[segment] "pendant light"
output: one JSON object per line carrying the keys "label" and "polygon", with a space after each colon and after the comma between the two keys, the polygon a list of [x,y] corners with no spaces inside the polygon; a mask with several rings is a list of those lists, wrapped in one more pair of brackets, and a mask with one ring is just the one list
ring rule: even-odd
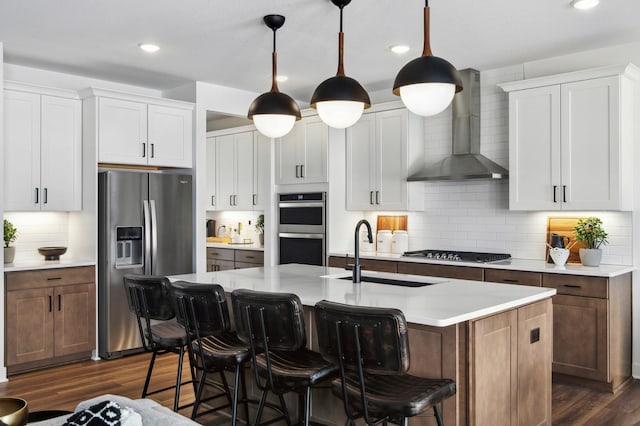
{"label": "pendant light", "polygon": [[366,91],[356,80],[345,75],[343,58],[344,54],[343,9],[352,0],[331,0],[340,10],[339,55],[337,75],[324,81],[315,89],[310,102],[310,106],[316,109],[323,122],[331,127],[342,129],[351,126],[357,122],[362,114],[363,110],[371,106],[370,98]]}
{"label": "pendant light", "polygon": [[446,60],[432,55],[429,33],[429,9],[428,0],[425,0],[424,15],[424,44],[422,56],[411,61],[400,70],[396,77],[393,88],[393,93],[400,96],[405,106],[413,113],[423,116],[431,116],[439,113],[446,109],[451,102],[455,93],[463,89],[461,80],[455,67]]}
{"label": "pendant light", "polygon": [[272,14],[264,16],[264,21],[267,26],[273,30],[272,76],[272,83],[271,90],[257,97],[249,107],[248,118],[253,120],[255,126],[259,132],[265,136],[272,138],[278,138],[283,136],[290,132],[294,125],[296,120],[301,119],[300,109],[294,99],[283,93],[279,92],[276,79],[277,73],[276,30],[280,28],[285,22],[285,16]]}

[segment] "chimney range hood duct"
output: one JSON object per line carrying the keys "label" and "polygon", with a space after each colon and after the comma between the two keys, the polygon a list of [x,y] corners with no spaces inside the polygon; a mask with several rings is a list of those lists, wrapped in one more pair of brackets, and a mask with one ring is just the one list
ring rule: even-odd
{"label": "chimney range hood duct", "polygon": [[426,166],[420,171],[408,177],[407,181],[456,181],[476,179],[500,179],[508,176],[508,171],[504,168],[480,154],[480,87],[479,82],[480,76],[478,71],[473,69],[466,69],[459,72],[463,82],[464,89],[455,95],[452,104],[453,132],[453,139],[452,154],[436,164]]}

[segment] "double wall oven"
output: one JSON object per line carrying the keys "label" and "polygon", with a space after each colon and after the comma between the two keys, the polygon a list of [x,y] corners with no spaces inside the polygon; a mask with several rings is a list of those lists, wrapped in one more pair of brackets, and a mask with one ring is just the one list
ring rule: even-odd
{"label": "double wall oven", "polygon": [[279,202],[278,206],[279,216],[278,230],[279,250],[279,264],[296,263],[325,266],[326,257],[326,193],[322,192],[314,193],[279,194]]}

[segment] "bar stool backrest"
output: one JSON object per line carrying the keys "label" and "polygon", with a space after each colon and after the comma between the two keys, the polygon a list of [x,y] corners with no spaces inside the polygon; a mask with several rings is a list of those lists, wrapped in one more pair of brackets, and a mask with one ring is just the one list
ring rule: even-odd
{"label": "bar stool backrest", "polygon": [[337,365],[343,365],[346,370],[358,371],[360,361],[364,372],[383,374],[399,374],[406,373],[409,367],[409,350],[407,332],[407,325],[402,311],[395,309],[347,305],[323,300],[315,304],[315,320],[317,332],[319,351],[325,359]]}
{"label": "bar stool backrest", "polygon": [[[237,332],[239,339],[247,344],[254,345],[255,349],[264,350],[268,343],[268,350],[294,351],[306,347],[306,337],[304,316],[302,303],[297,295],[289,293],[276,293],[239,289],[232,292],[232,301]],[[267,339],[267,344],[263,340],[263,329],[262,324],[264,324],[264,334]],[[253,331],[253,343],[250,331]]]}
{"label": "bar stool backrest", "polygon": [[217,336],[229,331],[230,325],[229,313],[224,290],[219,284],[202,284],[177,281],[170,284],[172,297],[176,304],[176,313],[178,322],[183,325],[190,335],[199,337]]}

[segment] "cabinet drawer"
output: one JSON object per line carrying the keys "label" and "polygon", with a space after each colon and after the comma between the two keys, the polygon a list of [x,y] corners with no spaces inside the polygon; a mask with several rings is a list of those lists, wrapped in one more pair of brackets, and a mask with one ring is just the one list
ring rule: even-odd
{"label": "cabinet drawer", "polygon": [[242,269],[259,267],[263,267],[263,264],[252,263],[248,262],[240,262],[236,261],[234,265],[234,269]]}
{"label": "cabinet drawer", "polygon": [[235,263],[242,262],[260,264],[262,267],[264,263],[264,254],[262,251],[248,250],[235,250]]}
{"label": "cabinet drawer", "polygon": [[493,282],[511,284],[534,286],[540,287],[542,284],[542,274],[534,272],[517,271],[509,270],[485,269],[484,272],[484,281],[489,282]]}
{"label": "cabinet drawer", "polygon": [[450,278],[482,281],[483,273],[482,268],[432,264],[404,262],[400,262],[398,266],[398,273],[429,276]]}
{"label": "cabinet drawer", "polygon": [[226,260],[234,261],[234,250],[232,249],[211,248],[207,248],[207,259],[211,259]]}
{"label": "cabinet drawer", "polygon": [[5,274],[6,284],[6,291],[34,288],[40,288],[74,284],[91,283],[95,282],[95,274],[93,265],[88,267],[56,268],[15,272],[9,272]]}
{"label": "cabinet drawer", "polygon": [[[391,261],[386,261],[367,259],[360,259],[361,269],[364,270],[383,272],[398,273],[397,267],[398,263]],[[349,263],[352,264],[353,262],[352,258]]]}
{"label": "cabinet drawer", "polygon": [[556,289],[559,294],[608,299],[609,295],[608,288],[609,283],[607,278],[599,277],[590,277],[570,275],[560,274],[551,274],[545,273],[543,276],[543,286]]}

